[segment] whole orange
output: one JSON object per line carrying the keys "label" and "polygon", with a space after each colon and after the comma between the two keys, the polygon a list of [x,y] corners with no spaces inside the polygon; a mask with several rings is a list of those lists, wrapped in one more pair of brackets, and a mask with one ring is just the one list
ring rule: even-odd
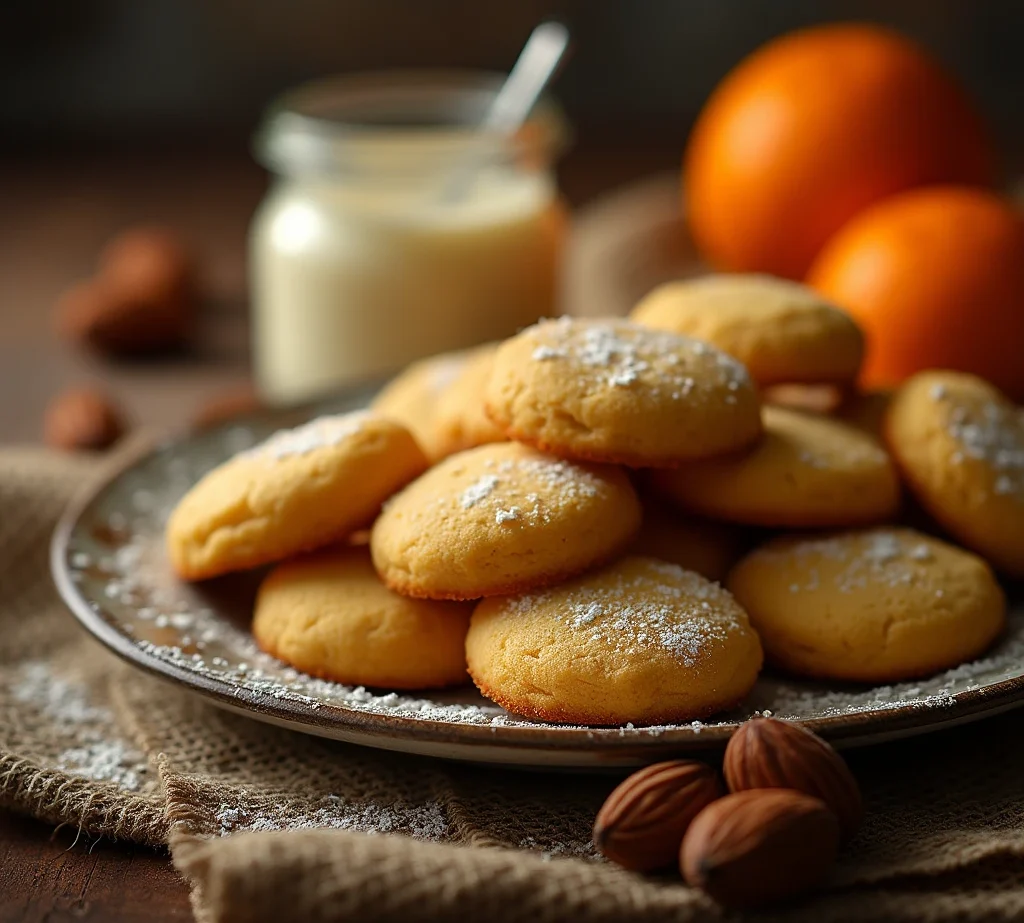
{"label": "whole orange", "polygon": [[703,256],[717,268],[734,271],[757,271],[801,279],[823,243],[858,211],[880,199],[915,186],[939,183],[987,184],[992,182],[994,158],[983,124],[959,89],[926,53],[904,37],[875,25],[838,24],[808,29],[774,40],[747,58],[723,80],[707,102],[691,134],[683,164],[686,206],[694,239]]}
{"label": "whole orange", "polygon": [[934,187],[908,191],[871,207],[853,219],[825,246],[808,274],[807,282],[852,313],[867,334],[867,353],[862,375],[866,387],[888,387],[925,368],[948,368],[974,373],[992,382],[1018,400],[1024,399],[1024,216],[1007,201],[987,191],[964,187]]}

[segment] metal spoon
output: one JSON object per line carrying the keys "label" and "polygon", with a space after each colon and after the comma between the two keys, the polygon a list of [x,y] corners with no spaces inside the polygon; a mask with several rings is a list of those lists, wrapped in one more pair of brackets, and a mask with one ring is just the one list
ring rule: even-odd
{"label": "metal spoon", "polygon": [[[559,22],[546,22],[537,26],[530,35],[508,77],[495,97],[480,125],[481,130],[509,137],[525,122],[537,100],[550,81],[568,47],[569,35],[567,28]],[[441,198],[447,205],[465,199],[480,164],[481,152],[477,148],[460,159],[444,184]]]}

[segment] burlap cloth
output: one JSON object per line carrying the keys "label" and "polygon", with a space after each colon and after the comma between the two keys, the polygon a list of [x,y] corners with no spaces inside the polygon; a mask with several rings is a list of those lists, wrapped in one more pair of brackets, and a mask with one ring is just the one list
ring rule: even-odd
{"label": "burlap cloth", "polygon": [[[2,450],[0,454],[0,803],[54,823],[75,825],[88,834],[169,846],[176,866],[192,883],[195,914],[202,921],[356,920],[619,921],[704,921],[724,918],[713,904],[672,877],[653,879],[633,875],[595,858],[588,837],[593,815],[615,780],[604,777],[529,774],[397,756],[305,737],[231,715],[123,665],[85,636],[58,600],[48,575],[47,546],[54,522],[70,495],[90,474],[92,464],[32,450]],[[769,920],[1007,920],[1024,918],[1024,714],[1010,714],[963,729],[850,754],[866,795],[868,820],[823,890],[799,904],[758,918]]]}

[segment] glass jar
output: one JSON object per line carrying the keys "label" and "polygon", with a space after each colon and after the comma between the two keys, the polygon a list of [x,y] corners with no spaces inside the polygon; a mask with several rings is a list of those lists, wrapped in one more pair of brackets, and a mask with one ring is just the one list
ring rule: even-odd
{"label": "glass jar", "polygon": [[564,123],[550,102],[539,104],[533,117],[514,138],[486,135],[476,129],[502,80],[478,74],[411,72],[330,79],[299,88],[271,110],[256,140],[257,158],[277,175],[252,222],[250,248],[255,370],[260,391],[271,402],[291,402],[320,394],[339,385],[396,371],[414,358],[502,338],[542,317],[555,314],[566,213],[558,194],[551,165],[564,140]]}

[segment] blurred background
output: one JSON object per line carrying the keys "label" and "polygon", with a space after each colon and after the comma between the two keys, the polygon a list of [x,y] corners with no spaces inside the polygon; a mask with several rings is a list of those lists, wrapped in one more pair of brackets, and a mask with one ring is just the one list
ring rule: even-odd
{"label": "blurred background", "polygon": [[577,43],[571,64],[558,83],[557,94],[582,140],[633,142],[652,136],[681,144],[692,121],[713,86],[737,61],[770,38],[809,24],[856,19],[890,24],[926,45],[957,74],[1000,131],[1019,140],[1024,68],[1020,51],[1024,6],[1014,0],[674,0],[566,0],[562,2],[487,0],[179,0],[5,0],[0,18],[0,116],[13,147],[57,151],[67,145],[189,147],[243,147],[268,99],[288,87],[321,75],[393,67],[450,66],[508,70],[535,23],[552,15],[569,23]]}
{"label": "blurred background", "polygon": [[[269,100],[289,87],[318,76],[397,67],[467,67],[507,72],[535,23],[556,16],[571,26],[573,55],[553,88],[573,131],[573,146],[557,165],[559,186],[574,214],[628,181],[678,168],[687,133],[709,92],[731,67],[766,40],[804,25],[853,19],[889,23],[928,48],[957,76],[996,132],[1004,176],[1012,174],[1024,148],[1024,54],[1024,5],[1014,0],[906,0],[897,3],[844,0],[577,0],[573,2],[472,0],[6,0],[0,7],[0,274],[0,440],[38,440],[45,406],[61,388],[83,381],[104,381],[140,423],[181,425],[206,396],[243,383],[247,374],[246,232],[253,212],[267,188],[266,172],[251,159],[250,138]],[[194,350],[155,362],[106,365],[57,341],[51,331],[51,307],[63,288],[93,271],[100,247],[118,229],[137,222],[166,224],[183,234],[201,257],[206,304]]]}

